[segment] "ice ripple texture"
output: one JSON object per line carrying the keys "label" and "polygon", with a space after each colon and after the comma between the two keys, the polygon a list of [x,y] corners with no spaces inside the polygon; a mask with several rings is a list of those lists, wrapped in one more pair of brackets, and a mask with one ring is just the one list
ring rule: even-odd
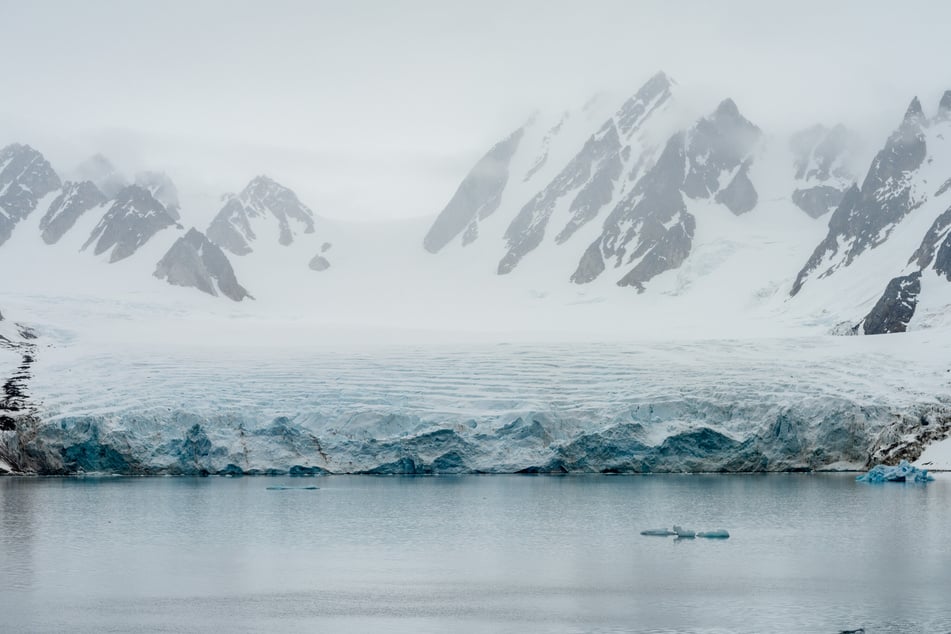
{"label": "ice ripple texture", "polygon": [[48,473],[206,474],[353,473],[388,474],[600,472],[605,473],[778,471],[867,467],[873,454],[908,431],[896,422],[924,419],[931,412],[947,412],[949,387],[948,362],[926,337],[895,342],[853,338],[626,344],[486,344],[426,346],[302,347],[292,350],[262,347],[233,350],[160,346],[116,349],[50,348],[40,355],[31,389],[39,414],[3,439],[8,460],[21,470]]}

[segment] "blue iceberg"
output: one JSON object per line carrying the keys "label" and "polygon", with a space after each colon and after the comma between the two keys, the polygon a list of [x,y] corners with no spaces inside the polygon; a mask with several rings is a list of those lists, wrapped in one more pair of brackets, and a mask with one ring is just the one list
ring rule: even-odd
{"label": "blue iceberg", "polygon": [[930,481],[934,479],[926,470],[916,468],[903,459],[898,466],[879,465],[875,466],[867,473],[856,478],[857,481],[873,483],[890,482],[907,482],[922,483]]}
{"label": "blue iceberg", "polygon": [[705,538],[710,539],[728,539],[730,536],[728,531],[723,529],[716,529],[718,530],[706,531],[697,533],[697,537]]}

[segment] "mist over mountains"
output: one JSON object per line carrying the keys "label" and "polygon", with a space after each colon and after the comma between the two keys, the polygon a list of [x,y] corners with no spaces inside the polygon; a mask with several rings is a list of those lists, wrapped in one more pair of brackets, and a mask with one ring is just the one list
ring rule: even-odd
{"label": "mist over mountains", "polygon": [[[206,200],[218,197],[217,211],[205,227],[189,219],[209,217],[209,210],[183,207],[174,181],[162,171],[126,175],[105,156],[95,155],[69,171],[56,171],[39,150],[18,141],[0,150],[0,256],[30,269],[37,280],[66,273],[77,260],[95,261],[97,274],[133,261],[140,288],[158,289],[161,282],[237,302],[267,302],[276,295],[320,300],[323,287],[308,280],[331,275],[353,295],[372,293],[369,277],[398,273],[399,282],[422,292],[433,276],[468,285],[506,285],[542,298],[554,293],[571,302],[642,296],[649,311],[678,310],[722,312],[726,303],[732,315],[795,314],[801,323],[822,313],[826,332],[877,334],[941,324],[951,299],[951,195],[951,154],[945,141],[951,121],[951,92],[929,110],[915,97],[887,140],[860,139],[846,121],[830,126],[817,124],[788,136],[771,134],[743,115],[742,105],[727,97],[708,111],[697,111],[674,79],[659,71],[624,101],[598,96],[577,110],[538,114],[490,148],[461,181],[455,195],[424,226],[368,241],[360,238],[375,229],[326,219],[306,205],[292,189],[264,175],[254,178],[236,194],[207,193]],[[257,280],[285,280],[280,287],[255,288]],[[364,260],[365,266],[337,266],[338,253],[346,261]]]}

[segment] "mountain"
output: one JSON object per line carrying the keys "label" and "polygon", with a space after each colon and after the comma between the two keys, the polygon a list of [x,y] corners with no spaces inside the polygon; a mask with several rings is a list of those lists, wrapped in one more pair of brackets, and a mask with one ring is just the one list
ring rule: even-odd
{"label": "mountain", "polygon": [[[644,310],[699,310],[714,302],[725,320],[767,319],[826,325],[827,331],[873,334],[903,330],[913,317],[922,324],[946,323],[941,310],[951,304],[941,277],[947,205],[935,202],[951,190],[951,150],[944,150],[951,123],[951,92],[943,97],[934,118],[927,118],[917,98],[869,165],[863,166],[865,141],[844,125],[815,125],[784,138],[765,131],[746,118],[732,99],[725,98],[708,115],[697,117],[682,102],[676,81],[658,72],[604,119],[572,113],[549,118],[539,115],[495,145],[470,171],[446,207],[437,215],[423,241],[424,250],[445,261],[485,270],[495,256],[499,275],[514,275],[538,297],[571,295],[565,283],[577,285],[576,301],[610,301],[609,285],[628,287],[645,296]],[[922,315],[920,298],[925,298],[927,314]]]}
{"label": "mountain", "polygon": [[602,94],[575,109],[536,113],[478,157],[444,207],[422,230],[335,222],[319,216],[288,187],[267,176],[254,177],[238,194],[225,194],[216,210],[195,208],[191,191],[183,198],[168,173],[139,171],[130,185],[108,159],[97,154],[75,171],[89,178],[62,182],[43,155],[26,145],[4,147],[0,181],[0,261],[27,271],[55,270],[51,284],[64,284],[74,275],[108,294],[112,280],[121,280],[124,291],[159,293],[159,280],[176,298],[183,288],[197,290],[194,296],[240,301],[253,297],[263,310],[281,309],[340,321],[383,319],[415,325],[439,321],[455,328],[479,328],[486,322],[481,306],[507,306],[488,318],[507,326],[514,320],[590,334],[605,327],[649,334],[677,326],[687,332],[698,318],[713,331],[780,333],[789,330],[871,334],[945,325],[947,312],[951,151],[946,142],[951,124],[951,94],[946,94],[930,119],[916,98],[871,161],[862,154],[869,144],[844,125],[815,125],[787,136],[760,127],[728,96],[703,105],[662,71],[650,77],[624,99]]}
{"label": "mountain", "polygon": [[220,248],[195,228],[191,228],[185,235],[177,239],[170,249],[157,264],[154,276],[160,279],[165,279],[169,284],[196,288],[205,293],[215,296],[221,294],[235,301],[252,297],[238,282],[227,256]]}
{"label": "mountain", "polygon": [[152,197],[161,203],[165,208],[166,212],[176,220],[178,220],[181,207],[177,189],[168,175],[163,172],[151,171],[137,173],[135,177],[135,185],[143,189],[148,190]]}
{"label": "mountain", "polygon": [[758,195],[749,177],[753,149],[760,136],[760,130],[744,118],[730,99],[720,104],[710,117],[702,119],[686,133],[678,133],[670,138],[656,163],[617,204],[605,220],[602,233],[585,251],[571,281],[581,284],[592,281],[605,270],[607,261],[615,268],[625,267],[629,269],[617,282],[619,286],[633,286],[643,292],[645,283],[661,273],[680,266],[690,253],[697,221],[687,210],[686,199],[713,199],[737,215],[749,212],[756,206]]}
{"label": "mountain", "polygon": [[148,190],[136,185],[130,185],[121,190],[117,195],[110,208],[93,230],[83,247],[84,250],[95,242],[94,253],[100,255],[109,251],[109,262],[116,262],[134,254],[136,250],[161,230],[176,224],[176,219]]}
{"label": "mountain", "polygon": [[40,222],[43,240],[48,244],[54,244],[70,229],[74,226],[79,217],[94,208],[104,204],[108,199],[92,181],[74,182],[68,181],[63,184],[61,192],[52,202]]}
{"label": "mountain", "polygon": [[[207,233],[210,239],[235,255],[246,255],[254,250],[253,245],[261,238],[273,240],[284,246],[290,245],[299,233],[310,234],[314,232],[314,214],[307,206],[301,203],[294,192],[265,176],[258,176],[251,181],[240,194],[226,196],[224,205],[209,226]],[[273,236],[276,225],[277,234]]]}
{"label": "mountain", "polygon": [[875,286],[880,290],[870,297],[875,300],[868,311],[849,331],[856,333],[879,334],[905,331],[914,321],[925,326],[935,321],[942,323],[951,301],[950,248],[948,234],[951,223],[951,180],[947,176],[951,171],[951,95],[950,90],[944,94],[934,117],[927,117],[918,98],[912,100],[900,124],[874,158],[861,185],[852,185],[830,217],[827,234],[799,272],[790,292],[794,297],[812,290],[814,295],[842,294],[844,288],[854,297],[856,288],[866,295],[860,299],[866,304]]}
{"label": "mountain", "polygon": [[[81,286],[88,284],[91,276],[106,282],[111,279],[143,288],[153,279],[162,279],[175,286],[192,287],[209,294],[239,301],[252,296],[238,283],[227,255],[194,228],[186,234],[179,221],[181,208],[176,187],[167,174],[160,172],[142,172],[136,175],[136,183],[115,189],[123,180],[105,156],[97,155],[82,165],[77,171],[92,176],[106,187],[107,194],[92,180],[62,182],[43,155],[29,146],[14,144],[0,150],[3,193],[0,197],[0,229],[6,231],[3,243],[15,237],[0,253],[8,256],[20,266],[48,272],[50,277],[42,283],[67,282],[75,275],[82,279]],[[135,259],[131,269],[124,266],[115,276],[103,269],[87,271],[86,256],[81,251],[105,258],[93,266],[107,264],[112,268]],[[156,267],[157,249],[165,253]],[[139,263],[144,259],[152,263]]]}
{"label": "mountain", "polygon": [[12,144],[0,149],[0,246],[9,239],[15,226],[33,212],[43,197],[61,186],[60,178],[41,154],[28,145]]}

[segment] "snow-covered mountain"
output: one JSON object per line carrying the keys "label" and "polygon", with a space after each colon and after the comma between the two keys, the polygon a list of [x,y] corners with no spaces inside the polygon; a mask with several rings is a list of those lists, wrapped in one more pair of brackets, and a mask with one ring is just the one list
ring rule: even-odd
{"label": "snow-covered mountain", "polygon": [[[945,93],[934,116],[929,119],[917,97],[912,100],[901,123],[874,158],[861,185],[853,184],[829,219],[828,232],[799,272],[790,290],[792,296],[846,294],[861,301],[869,311],[850,330],[867,334],[902,332],[915,323],[926,326],[932,323],[943,323],[951,305],[951,280],[947,262],[951,254],[951,240],[948,236],[951,210],[951,146],[947,137],[951,131],[951,94]],[[876,291],[873,305],[868,306],[869,293]]]}
{"label": "snow-covered mountain", "polygon": [[[539,116],[493,147],[473,168],[423,239],[425,249],[446,261],[468,260],[487,272],[494,257],[499,275],[521,273],[522,282],[547,289],[575,284],[579,301],[604,300],[619,293],[608,286],[630,287],[644,295],[644,311],[704,310],[712,301],[743,319],[755,313],[764,318],[826,324],[826,331],[874,334],[947,323],[951,288],[941,276],[949,201],[939,202],[951,186],[951,152],[945,150],[951,93],[946,94],[931,120],[915,98],[898,129],[884,143],[859,186],[865,142],[845,125],[816,125],[783,139],[745,118],[739,106],[727,97],[708,114],[694,117],[678,97],[680,87],[662,72],[651,78],[604,121],[584,120],[590,132],[586,138],[576,130],[566,139],[562,120],[541,134],[535,130]],[[554,158],[546,151],[557,139],[574,148]],[[920,292],[927,307],[913,319]]]}
{"label": "snow-covered mountain", "polygon": [[9,239],[16,225],[28,217],[36,208],[43,197],[59,188],[61,184],[60,178],[41,154],[28,145],[12,144],[0,150],[0,246]]}
{"label": "snow-covered mountain", "polygon": [[[130,288],[149,288],[157,280],[234,300],[253,299],[236,277],[229,255],[247,255],[255,242],[272,240],[276,246],[289,246],[298,234],[313,234],[316,217],[291,190],[264,176],[255,178],[238,196],[229,196],[207,231],[217,239],[213,240],[196,228],[184,229],[189,215],[182,207],[177,188],[167,173],[152,171],[138,173],[130,184],[104,155],[95,155],[73,171],[87,179],[63,182],[40,152],[27,145],[12,144],[0,150],[0,243],[9,241],[17,227],[17,238],[0,253],[0,259],[35,270],[37,285],[75,276],[89,280],[89,274],[107,281],[96,290],[107,296],[121,295]],[[319,242],[307,245],[308,251],[300,265],[301,271],[323,271],[331,266],[326,254],[331,246],[324,235]],[[99,266],[93,270],[88,266],[90,253]],[[121,275],[112,275],[115,268],[125,268]]]}

